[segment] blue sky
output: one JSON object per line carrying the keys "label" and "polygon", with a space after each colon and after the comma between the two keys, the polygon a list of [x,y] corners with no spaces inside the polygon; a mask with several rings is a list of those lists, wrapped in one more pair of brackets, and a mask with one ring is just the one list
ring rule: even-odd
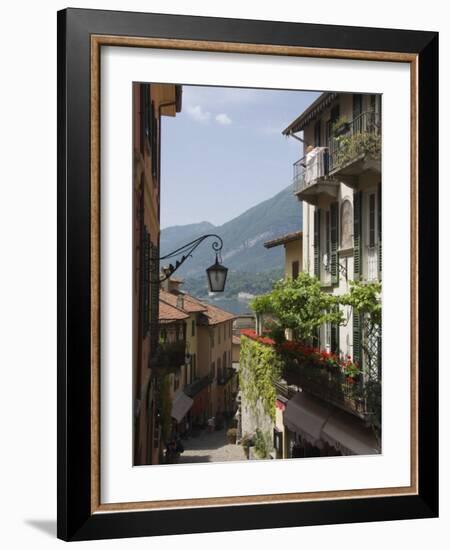
{"label": "blue sky", "polygon": [[182,111],[174,118],[162,117],[161,188],[161,227],[207,221],[219,226],[262,201],[271,197],[291,183],[292,177],[292,165],[301,155],[301,143],[293,138],[287,138],[281,135],[282,130],[304,110],[319,94],[315,92],[307,92],[213,87],[183,86]]}

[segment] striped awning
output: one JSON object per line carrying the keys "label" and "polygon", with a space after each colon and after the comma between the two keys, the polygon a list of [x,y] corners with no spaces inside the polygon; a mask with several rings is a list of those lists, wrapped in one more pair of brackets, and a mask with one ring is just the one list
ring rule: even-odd
{"label": "striped awning", "polygon": [[322,447],[321,435],[322,429],[329,417],[330,407],[318,399],[303,392],[297,392],[293,398],[288,401],[283,416],[284,425],[291,431],[300,435],[311,444],[318,447]]}
{"label": "striped awning", "polygon": [[172,406],[171,416],[179,423],[184,417],[191,408],[194,401],[182,391],[175,395]]}

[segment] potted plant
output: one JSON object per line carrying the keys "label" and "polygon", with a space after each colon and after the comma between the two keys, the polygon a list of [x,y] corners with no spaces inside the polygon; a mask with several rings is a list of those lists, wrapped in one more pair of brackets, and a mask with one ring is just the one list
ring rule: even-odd
{"label": "potted plant", "polygon": [[246,458],[249,459],[249,448],[254,445],[253,438],[249,434],[245,434],[242,439],[241,443],[243,447]]}
{"label": "potted plant", "polygon": [[227,431],[227,437],[228,441],[230,444],[234,444],[236,443],[237,435],[237,429],[235,428],[229,428]]}
{"label": "potted plant", "polygon": [[332,134],[334,137],[338,137],[348,132],[349,128],[349,123],[346,117],[340,117],[333,123],[332,128]]}

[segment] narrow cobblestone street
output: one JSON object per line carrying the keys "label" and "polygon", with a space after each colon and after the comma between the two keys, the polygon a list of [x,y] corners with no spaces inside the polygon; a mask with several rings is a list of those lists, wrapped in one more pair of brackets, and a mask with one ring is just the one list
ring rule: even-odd
{"label": "narrow cobblestone street", "polygon": [[230,461],[241,461],[246,459],[242,446],[229,443],[226,436],[226,428],[212,432],[204,430],[196,437],[192,437],[182,442],[185,450],[181,455],[179,459],[179,464],[186,463],[219,462]]}

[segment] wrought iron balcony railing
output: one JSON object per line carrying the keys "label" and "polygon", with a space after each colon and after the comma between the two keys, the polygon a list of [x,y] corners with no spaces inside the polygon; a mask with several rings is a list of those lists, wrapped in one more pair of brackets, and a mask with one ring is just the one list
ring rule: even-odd
{"label": "wrought iron balcony railing", "polygon": [[179,340],[174,342],[159,342],[156,351],[152,356],[150,362],[150,367],[154,369],[173,372],[185,364],[186,360],[186,340]]}
{"label": "wrought iron balcony railing", "polygon": [[294,193],[296,194],[300,193],[317,182],[321,178],[328,175],[329,163],[329,159],[328,148],[324,147],[316,147],[315,149],[294,163],[293,168],[293,179]]}
{"label": "wrought iron balcony railing", "polygon": [[351,162],[367,155],[372,158],[380,159],[381,147],[381,118],[380,113],[373,111],[362,112],[358,117],[347,123],[343,123],[340,127],[330,139],[329,144],[329,170],[332,175],[342,167],[347,165]]}
{"label": "wrought iron balcony railing", "polygon": [[212,383],[213,379],[213,374],[208,374],[204,376],[195,380],[189,384],[184,387],[184,393],[192,398],[196,395],[202,390]]}
{"label": "wrought iron balcony railing", "polygon": [[230,367],[225,367],[219,374],[218,372],[217,381],[218,385],[225,385],[230,380],[237,374],[237,372],[234,368]]}
{"label": "wrought iron balcony railing", "polygon": [[283,375],[288,384],[292,384],[302,388],[302,390],[363,419],[368,419],[379,415],[378,405],[381,401],[381,384],[380,380],[364,381],[361,375],[354,379],[349,378],[338,368],[326,368],[311,364],[286,364]]}

